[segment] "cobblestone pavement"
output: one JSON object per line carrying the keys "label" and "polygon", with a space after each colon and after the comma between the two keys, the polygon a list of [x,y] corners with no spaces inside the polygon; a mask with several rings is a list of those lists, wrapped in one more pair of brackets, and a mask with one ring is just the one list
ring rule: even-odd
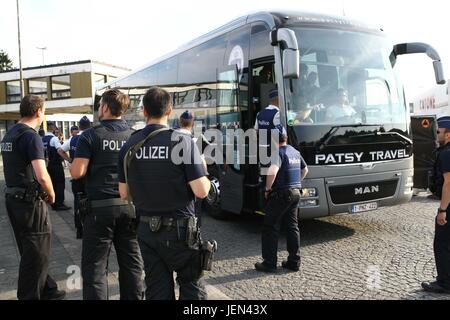
{"label": "cobblestone pavement", "polygon": [[[208,289],[213,299],[255,300],[364,299],[450,299],[450,296],[426,294],[420,288],[420,282],[435,278],[435,270],[432,246],[434,231],[434,216],[438,203],[420,195],[409,204],[358,215],[346,215],[302,222],[302,270],[298,273],[280,272],[273,275],[258,274],[254,269],[254,264],[260,261],[261,248],[260,243],[262,224],[261,217],[241,217],[228,221],[216,221],[207,216],[202,219],[205,238],[218,240],[219,246],[215,270],[207,274]],[[50,271],[62,288],[68,290],[68,299],[81,299],[81,290],[67,288],[68,266],[80,266],[81,242],[76,239],[71,211],[59,213],[51,212],[54,233]],[[19,259],[4,205],[3,197],[0,198],[0,299],[14,299]],[[110,297],[118,299],[117,264],[116,259],[110,259]],[[282,236],[279,251],[279,261],[287,257],[285,242]]]}
{"label": "cobblestone pavement", "polygon": [[[208,282],[233,299],[267,299],[271,300],[312,299],[396,299],[450,299],[450,296],[437,295],[424,293],[420,286],[421,282],[435,279],[433,247],[435,212],[440,203],[426,199],[426,195],[420,195],[408,204],[357,215],[345,215],[301,222],[302,248],[302,270],[298,273],[280,272],[274,275],[265,275],[257,272],[253,269],[254,264],[260,261],[260,237],[262,226],[260,218],[236,219],[230,222],[219,222],[207,218],[203,223],[208,234],[219,242],[220,249],[215,271],[207,275]],[[283,236],[279,248],[279,263],[288,256]]]}

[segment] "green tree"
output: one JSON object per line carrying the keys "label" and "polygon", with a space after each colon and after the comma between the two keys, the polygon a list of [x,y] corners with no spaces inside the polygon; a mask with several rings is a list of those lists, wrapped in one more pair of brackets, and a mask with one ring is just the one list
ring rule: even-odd
{"label": "green tree", "polygon": [[0,71],[3,71],[13,69],[13,63],[11,59],[9,57],[7,53],[2,50],[0,50]]}

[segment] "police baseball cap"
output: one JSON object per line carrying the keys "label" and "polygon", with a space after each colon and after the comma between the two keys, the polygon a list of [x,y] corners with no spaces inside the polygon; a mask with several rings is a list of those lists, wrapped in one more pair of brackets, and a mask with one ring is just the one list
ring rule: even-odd
{"label": "police baseball cap", "polygon": [[80,125],[90,125],[91,122],[87,116],[84,116],[84,117],[80,119],[80,122],[79,120]]}
{"label": "police baseball cap", "polygon": [[75,131],[79,131],[79,127],[77,126],[72,126],[70,129],[71,132]]}
{"label": "police baseball cap", "polygon": [[450,129],[450,117],[448,116],[444,117],[442,117],[437,120],[438,124],[438,128],[443,129]]}
{"label": "police baseball cap", "polygon": [[279,96],[278,89],[274,89],[270,91],[269,94],[269,98],[272,99],[277,98]]}
{"label": "police baseball cap", "polygon": [[186,111],[181,115],[180,119],[185,120],[193,120],[194,118],[193,114],[191,112],[187,111]]}

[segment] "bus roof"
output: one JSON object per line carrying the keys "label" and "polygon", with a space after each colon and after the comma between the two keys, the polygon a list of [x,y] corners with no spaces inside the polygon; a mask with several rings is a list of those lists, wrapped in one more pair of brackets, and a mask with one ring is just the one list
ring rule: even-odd
{"label": "bus roof", "polygon": [[233,20],[223,26],[218,28],[183,45],[177,49],[131,72],[124,76],[114,80],[96,89],[101,90],[111,87],[116,83],[151,66],[155,65],[163,61],[202,44],[216,37],[220,36],[236,29],[242,26],[256,22],[265,22],[271,30],[276,28],[287,27],[305,26],[314,27],[330,27],[348,30],[381,34],[383,30],[380,28],[373,27],[365,23],[339,16],[328,15],[306,12],[282,11],[284,12],[259,12],[251,13]]}

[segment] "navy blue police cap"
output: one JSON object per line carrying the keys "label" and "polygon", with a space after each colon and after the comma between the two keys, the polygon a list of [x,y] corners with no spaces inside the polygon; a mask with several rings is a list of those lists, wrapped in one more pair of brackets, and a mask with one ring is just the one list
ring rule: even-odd
{"label": "navy blue police cap", "polygon": [[186,111],[181,115],[180,119],[185,120],[193,120],[194,118],[193,114],[191,112],[187,111]]}
{"label": "navy blue police cap", "polygon": [[72,126],[70,129],[71,132],[75,131],[79,131],[79,127],[77,126]]}
{"label": "navy blue police cap", "polygon": [[438,124],[438,128],[445,129],[450,129],[450,117],[448,116],[444,117],[442,117],[437,120]]}
{"label": "navy blue police cap", "polygon": [[91,122],[87,116],[84,116],[84,117],[80,119],[79,123],[81,124],[79,125],[89,125]]}
{"label": "navy blue police cap", "polygon": [[277,98],[279,96],[278,89],[274,89],[270,91],[269,94],[269,98],[272,99]]}

